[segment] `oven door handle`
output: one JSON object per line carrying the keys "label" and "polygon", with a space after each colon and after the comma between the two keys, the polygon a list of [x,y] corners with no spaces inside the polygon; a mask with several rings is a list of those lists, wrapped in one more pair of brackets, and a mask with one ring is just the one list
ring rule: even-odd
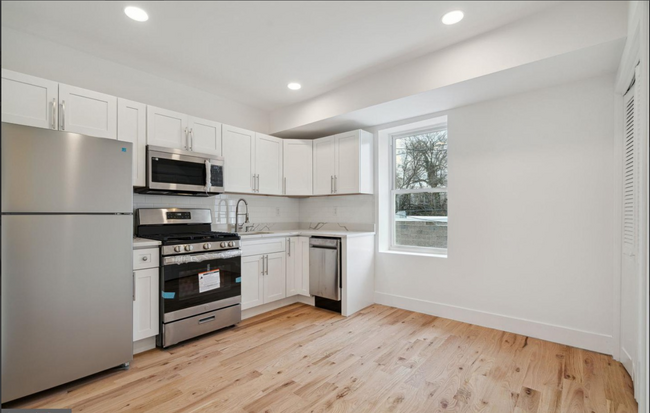
{"label": "oven door handle", "polygon": [[212,260],[221,259],[240,257],[242,254],[241,250],[237,249],[232,249],[234,250],[229,250],[220,252],[182,255],[164,257],[163,265],[179,265],[189,263],[194,263]]}

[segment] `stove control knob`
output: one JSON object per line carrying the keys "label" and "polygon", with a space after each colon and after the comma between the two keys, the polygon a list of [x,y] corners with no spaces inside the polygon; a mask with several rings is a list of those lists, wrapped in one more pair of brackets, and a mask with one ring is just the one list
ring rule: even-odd
{"label": "stove control knob", "polygon": [[234,243],[235,242],[232,241],[228,242],[228,246],[231,247],[235,246],[234,245]]}
{"label": "stove control knob", "polygon": [[181,252],[182,248],[181,246],[175,246],[174,249],[175,252]]}
{"label": "stove control knob", "polygon": [[193,246],[191,245],[187,245],[184,247],[185,251],[191,251],[193,250]]}
{"label": "stove control knob", "polygon": [[224,248],[227,247],[227,243],[225,242],[221,242],[220,245],[220,247]]}
{"label": "stove control knob", "polygon": [[211,244],[209,243],[205,243],[203,246],[204,250],[205,248],[206,250],[211,248]]}

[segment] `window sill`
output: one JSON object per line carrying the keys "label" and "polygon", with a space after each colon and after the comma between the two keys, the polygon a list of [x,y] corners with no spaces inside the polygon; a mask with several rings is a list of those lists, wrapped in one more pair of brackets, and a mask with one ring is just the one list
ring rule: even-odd
{"label": "window sill", "polygon": [[448,254],[445,252],[420,252],[405,250],[390,249],[388,250],[380,250],[379,253],[391,254],[416,256],[436,258],[448,258]]}

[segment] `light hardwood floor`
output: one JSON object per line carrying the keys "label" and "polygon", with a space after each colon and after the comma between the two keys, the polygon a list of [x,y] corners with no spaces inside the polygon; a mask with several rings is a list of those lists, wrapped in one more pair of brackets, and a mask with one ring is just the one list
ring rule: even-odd
{"label": "light hardwood floor", "polygon": [[165,351],[153,350],[136,356],[130,370],[104,373],[3,407],[26,408],[72,408],[73,412],[427,412],[534,412],[629,413],[637,411],[630,379],[623,367],[609,356],[491,329],[375,304],[348,318],[302,304],[295,304],[244,321],[236,327],[196,339]]}

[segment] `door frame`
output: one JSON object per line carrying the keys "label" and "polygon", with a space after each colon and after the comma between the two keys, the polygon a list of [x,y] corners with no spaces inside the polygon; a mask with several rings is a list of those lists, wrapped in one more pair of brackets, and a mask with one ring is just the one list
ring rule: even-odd
{"label": "door frame", "polygon": [[[647,325],[649,318],[648,296],[649,292],[648,279],[649,270],[647,253],[649,228],[648,210],[650,189],[648,175],[648,76],[648,2],[636,2],[636,9],[630,14],[628,37],[616,77],[615,90],[615,159],[617,190],[617,200],[622,199],[622,153],[624,96],[634,78],[637,64],[640,68],[636,82],[640,82],[639,93],[634,99],[640,104],[636,107],[639,113],[639,156],[638,215],[639,245],[637,245],[637,271],[639,275],[639,306],[638,335],[639,339],[637,353],[638,360],[633,360],[634,382],[635,397],[639,403],[639,411],[645,411],[647,404],[645,393],[646,383],[649,383],[647,362],[648,342],[648,330]],[[613,267],[614,318],[612,341],[612,354],[616,360],[621,360],[621,315],[622,249],[622,207],[618,201],[614,213],[614,221],[617,234],[614,244],[616,258]]]}

